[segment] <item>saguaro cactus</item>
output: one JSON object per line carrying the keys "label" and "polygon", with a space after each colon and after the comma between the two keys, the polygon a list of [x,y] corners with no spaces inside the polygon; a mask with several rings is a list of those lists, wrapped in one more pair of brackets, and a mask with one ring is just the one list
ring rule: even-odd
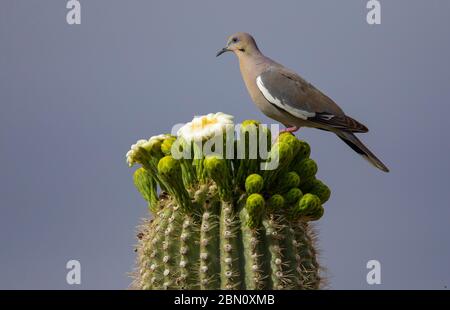
{"label": "saguaro cactus", "polygon": [[[134,183],[148,204],[153,219],[146,220],[139,228],[137,251],[137,265],[133,286],[138,289],[319,289],[321,280],[314,242],[314,234],[308,222],[320,219],[324,212],[323,204],[330,198],[330,190],[325,184],[316,179],[317,165],[310,157],[310,146],[290,133],[282,133],[272,142],[271,132],[257,121],[245,121],[240,128],[240,138],[235,140],[234,134],[225,129],[233,125],[231,116],[220,113],[195,118],[178,131],[178,136],[162,135],[138,141],[127,154],[127,160],[130,166],[137,164],[142,165],[134,172]],[[209,155],[201,152],[218,133],[224,133]],[[268,158],[264,159],[260,153],[266,143],[269,147]],[[257,134],[256,153],[252,148],[252,132]],[[273,162],[278,163],[272,170],[267,170]],[[180,153],[192,155],[179,157]],[[244,150],[241,155],[236,149]]]}

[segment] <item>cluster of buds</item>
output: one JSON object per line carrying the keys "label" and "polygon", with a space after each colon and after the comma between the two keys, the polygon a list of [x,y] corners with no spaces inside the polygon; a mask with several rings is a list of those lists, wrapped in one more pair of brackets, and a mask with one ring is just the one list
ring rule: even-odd
{"label": "cluster of buds", "polygon": [[[126,155],[128,166],[141,165],[134,173],[134,183],[148,204],[155,220],[142,229],[142,241],[139,247],[139,264],[143,266],[136,285],[141,288],[317,288],[320,280],[314,247],[308,222],[320,219],[324,213],[323,205],[330,199],[330,189],[316,177],[318,166],[310,157],[310,145],[286,131],[273,138],[270,130],[255,120],[244,121],[236,130],[232,116],[220,113],[196,117],[179,129],[175,135],[165,134],[137,141]],[[200,270],[196,270],[193,266],[200,266]],[[150,270],[144,266],[153,266]]]}

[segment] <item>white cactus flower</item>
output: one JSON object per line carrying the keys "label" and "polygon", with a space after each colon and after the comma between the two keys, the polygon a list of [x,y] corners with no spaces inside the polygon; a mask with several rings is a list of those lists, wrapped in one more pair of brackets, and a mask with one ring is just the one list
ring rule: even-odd
{"label": "white cactus flower", "polygon": [[182,127],[178,130],[177,135],[183,138],[187,141],[199,141],[206,140],[219,134],[224,134],[228,126],[234,126],[233,116],[220,112],[217,113],[211,113],[206,115],[200,116],[196,116],[192,121],[187,123]]}
{"label": "white cactus flower", "polygon": [[140,147],[144,147],[149,143],[158,140],[162,141],[168,138],[170,136],[165,134],[164,134],[153,136],[148,139],[149,140],[143,139],[138,140],[135,144],[131,145],[130,150],[125,154],[127,164],[131,167],[136,162],[134,158],[139,148]]}
{"label": "white cactus flower", "polygon": [[129,167],[132,167],[134,164],[135,163],[134,158],[134,153],[135,155],[134,151],[129,151],[126,156],[126,161]]}
{"label": "white cactus flower", "polygon": [[141,139],[137,141],[136,144],[137,145],[139,146],[147,142],[147,140],[143,139]]}
{"label": "white cactus flower", "polygon": [[141,146],[145,148],[151,143],[155,141],[163,141],[171,136],[167,135],[168,134],[161,134],[159,135],[153,136],[151,137],[147,140],[145,140],[145,144],[144,142]]}
{"label": "white cactus flower", "polygon": [[159,134],[161,135],[156,135],[149,138],[148,141],[158,140],[162,141],[170,137],[170,135],[164,134]]}

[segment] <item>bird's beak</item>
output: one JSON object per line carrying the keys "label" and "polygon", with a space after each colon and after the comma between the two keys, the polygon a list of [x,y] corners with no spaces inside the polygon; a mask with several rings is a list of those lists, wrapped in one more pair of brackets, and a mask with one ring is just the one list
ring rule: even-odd
{"label": "bird's beak", "polygon": [[225,47],[223,48],[219,51],[217,52],[216,57],[220,56],[221,55],[226,52],[228,52],[231,50],[226,47]]}

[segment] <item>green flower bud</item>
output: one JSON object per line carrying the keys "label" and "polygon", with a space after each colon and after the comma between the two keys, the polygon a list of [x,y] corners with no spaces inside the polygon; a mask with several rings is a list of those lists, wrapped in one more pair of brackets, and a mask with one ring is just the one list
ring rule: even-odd
{"label": "green flower bud", "polygon": [[320,200],[316,195],[310,194],[309,193],[304,195],[294,207],[292,210],[292,215],[294,218],[298,218],[304,216],[308,217],[312,215],[315,215],[319,210],[321,206],[321,204]]}
{"label": "green flower bud", "polygon": [[242,128],[247,128],[245,127],[252,126],[259,127],[260,123],[259,121],[255,120],[244,120],[241,124]]}
{"label": "green flower bud", "polygon": [[320,219],[324,214],[324,210],[323,206],[320,206],[317,211],[313,214],[312,214],[307,218],[311,221],[316,221]]}
{"label": "green flower bud", "polygon": [[313,176],[306,179],[301,179],[300,187],[304,193],[306,193],[310,192],[310,188],[311,190],[316,180],[315,176]]}
{"label": "green flower bud", "polygon": [[204,161],[204,166],[209,176],[215,181],[216,181],[222,178],[226,175],[228,175],[228,168],[225,160],[219,157],[220,156],[210,155],[212,156],[207,156]]}
{"label": "green flower bud", "polygon": [[282,195],[276,194],[269,198],[266,204],[267,208],[268,211],[270,212],[279,211],[283,209],[285,202],[285,200]]}
{"label": "green flower bud", "polygon": [[314,160],[308,158],[301,161],[294,166],[294,170],[297,172],[301,179],[305,181],[310,178],[314,176],[317,172],[318,168],[317,165],[314,161]]}
{"label": "green flower bud", "polygon": [[251,174],[246,178],[245,185],[246,192],[249,194],[257,193],[261,192],[262,189],[264,185],[264,181],[262,177],[258,174]]}
{"label": "green flower bud", "polygon": [[158,200],[157,191],[157,184],[154,178],[146,169],[141,167],[134,172],[133,176],[133,180],[136,187],[145,200],[149,203],[149,207],[152,212],[156,212],[155,208]]}
{"label": "green flower bud", "polygon": [[331,191],[328,186],[321,181],[316,179],[315,180],[311,182],[309,192],[310,193],[315,195],[318,196],[321,201],[322,205],[323,204],[328,201],[331,195]]}
{"label": "green flower bud", "polygon": [[277,142],[272,145],[271,150],[269,154],[269,158],[266,163],[266,173],[271,170],[278,169],[276,170],[281,170],[282,167],[286,167],[291,161],[293,157],[293,146],[287,143],[281,143]]}
{"label": "green flower bud", "polygon": [[257,159],[258,153],[258,131],[260,122],[253,120],[246,120],[241,124],[240,131],[240,136],[238,150],[239,154],[239,158],[243,158],[241,159],[247,160],[247,164],[249,163],[248,160],[252,160]]}
{"label": "green flower bud", "polygon": [[301,144],[299,140],[291,133],[287,132],[283,132],[278,136],[277,141],[280,143],[286,143],[290,145],[291,145],[293,152],[294,157],[298,152],[300,150]]}
{"label": "green flower bud", "polygon": [[134,172],[133,176],[133,180],[136,187],[146,201],[150,201],[151,196],[150,189],[152,188],[153,184],[153,178],[145,169],[141,167]]}
{"label": "green flower bud", "polygon": [[269,156],[268,160],[265,162],[264,169],[265,188],[270,191],[270,189],[276,188],[276,183],[279,178],[280,174],[290,165],[293,158],[294,150],[295,146],[291,144],[283,142],[275,142],[272,147]]}
{"label": "green flower bud", "polygon": [[256,228],[261,225],[262,217],[264,213],[265,202],[263,197],[259,194],[251,194],[247,199],[246,201],[245,208],[248,213],[247,225],[251,228]]}
{"label": "green flower bud", "polygon": [[169,155],[164,157],[159,160],[157,168],[160,175],[167,179],[173,180],[177,178],[181,177],[181,170],[179,161],[174,159],[172,156]]}
{"label": "green flower bud", "polygon": [[298,187],[300,183],[300,178],[299,176],[296,172],[292,171],[284,174],[280,176],[279,180],[279,184],[276,186],[277,190],[277,191],[282,193],[287,191],[292,188]]}
{"label": "green flower bud", "polygon": [[287,204],[291,205],[297,203],[303,196],[303,195],[302,191],[298,188],[291,188],[284,196],[284,198]]}
{"label": "green flower bud", "polygon": [[[249,142],[250,144],[249,138],[252,137],[257,139],[258,137],[257,135],[260,124],[261,123],[255,120],[246,120],[242,122],[240,129],[241,136],[240,139],[245,142],[246,151],[248,152],[247,148],[249,147]],[[255,142],[257,141],[256,139]]]}
{"label": "green flower bud", "polygon": [[[242,122],[241,126],[242,132],[249,131],[247,130],[251,129],[253,125],[254,127],[252,128],[256,128],[258,130],[258,134],[263,136],[267,137],[268,146],[272,145],[271,144],[271,134],[270,129],[266,126],[261,126],[261,124],[259,121],[253,120],[246,120]],[[259,132],[261,131],[262,133]]]}
{"label": "green flower bud", "polygon": [[173,144],[176,140],[177,138],[173,136],[170,136],[162,142],[161,146],[161,150],[163,154],[167,155],[171,155],[171,149]]}
{"label": "green flower bud", "polygon": [[219,191],[219,195],[220,195],[222,199],[229,200],[232,198],[232,183],[231,176],[228,165],[226,160],[215,155],[211,155],[206,157],[203,164],[206,172],[208,176],[216,182]]}
{"label": "green flower bud", "polygon": [[184,211],[188,212],[192,212],[192,204],[190,199],[189,194],[186,189],[183,182],[181,165],[179,160],[174,159],[171,155],[167,155],[159,160],[157,167],[157,170],[160,178],[165,186],[167,191],[172,195],[173,195]]}
{"label": "green flower bud", "polygon": [[311,149],[308,143],[302,140],[299,140],[299,150],[297,154],[296,160],[300,161],[304,159],[309,158],[311,151]]}
{"label": "green flower bud", "polygon": [[240,186],[244,185],[247,176],[260,170],[261,161],[261,157],[266,158],[271,146],[271,136],[269,131],[266,126],[262,126],[259,121],[251,120],[245,120],[241,125],[239,129],[240,131],[239,138],[236,142],[235,147],[235,156],[236,160],[234,161],[235,173],[234,172],[235,179],[234,183]]}
{"label": "green flower bud", "polygon": [[286,167],[293,158],[295,149],[295,145],[293,144],[281,142],[277,144],[279,145],[279,157],[285,167]]}

